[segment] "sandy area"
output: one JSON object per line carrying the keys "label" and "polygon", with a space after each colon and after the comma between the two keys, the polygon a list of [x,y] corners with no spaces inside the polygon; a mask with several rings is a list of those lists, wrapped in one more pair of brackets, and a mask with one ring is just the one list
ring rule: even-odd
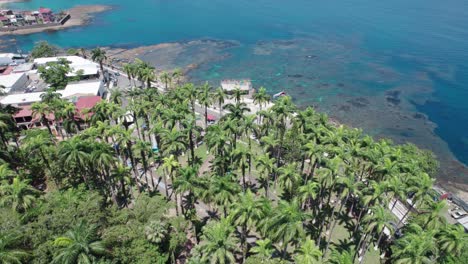
{"label": "sandy area", "polygon": [[19,29],[14,31],[8,32],[0,32],[0,36],[9,35],[22,35],[43,32],[60,30],[72,27],[86,25],[93,16],[93,14],[103,12],[111,9],[111,6],[99,5],[80,5],[64,11],[70,14],[71,18],[63,25],[44,28],[24,29]]}

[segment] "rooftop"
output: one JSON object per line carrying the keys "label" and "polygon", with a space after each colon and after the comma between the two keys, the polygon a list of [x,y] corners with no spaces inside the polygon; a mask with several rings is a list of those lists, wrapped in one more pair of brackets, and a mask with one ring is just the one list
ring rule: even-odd
{"label": "rooftop", "polygon": [[0,101],[1,104],[6,105],[21,105],[30,104],[36,102],[41,101],[41,96],[44,92],[36,92],[32,93],[28,93],[12,94],[6,96],[2,99]]}
{"label": "rooftop", "polygon": [[221,81],[221,86],[224,90],[228,91],[232,91],[236,89],[237,88],[244,91],[247,91],[252,89],[252,85],[250,80],[243,79],[245,80],[225,80]]}
{"label": "rooftop", "polygon": [[12,73],[8,74],[0,75],[0,85],[2,85],[7,88],[11,87],[21,78],[26,74],[24,73]]}
{"label": "rooftop", "polygon": [[90,95],[97,96],[99,92],[102,86],[102,85],[101,81],[96,81],[92,82],[83,82],[68,84],[63,91],[58,91],[58,93],[62,94],[62,97],[67,98],[69,98],[75,96],[77,97],[81,95]]}

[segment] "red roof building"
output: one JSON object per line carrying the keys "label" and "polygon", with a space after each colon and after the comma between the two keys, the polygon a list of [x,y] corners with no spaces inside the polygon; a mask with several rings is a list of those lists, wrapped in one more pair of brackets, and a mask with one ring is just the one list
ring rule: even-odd
{"label": "red roof building", "polygon": [[48,8],[46,8],[40,7],[39,9],[39,13],[42,14],[51,14],[52,12],[52,10]]}

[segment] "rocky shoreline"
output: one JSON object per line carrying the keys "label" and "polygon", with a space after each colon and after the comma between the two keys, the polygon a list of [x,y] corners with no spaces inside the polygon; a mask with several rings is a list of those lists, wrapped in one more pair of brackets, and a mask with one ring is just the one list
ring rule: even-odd
{"label": "rocky shoreline", "polygon": [[53,26],[41,28],[18,29],[13,31],[4,32],[0,32],[0,36],[15,35],[24,35],[37,33],[44,32],[56,31],[78,26],[82,26],[88,24],[95,14],[107,11],[113,8],[111,6],[101,5],[80,5],[64,11],[65,12],[70,14],[71,18],[63,25]]}

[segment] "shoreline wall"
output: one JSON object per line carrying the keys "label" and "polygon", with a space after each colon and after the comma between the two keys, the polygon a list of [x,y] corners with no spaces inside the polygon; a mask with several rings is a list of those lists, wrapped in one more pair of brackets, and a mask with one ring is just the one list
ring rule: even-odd
{"label": "shoreline wall", "polygon": [[46,29],[50,27],[52,28],[57,26],[61,26],[65,24],[71,17],[70,13],[65,16],[58,22],[51,23],[45,24],[40,24],[30,25],[18,27],[9,27],[3,28],[5,27],[0,28],[0,32],[12,32],[20,30],[35,29],[42,28]]}

